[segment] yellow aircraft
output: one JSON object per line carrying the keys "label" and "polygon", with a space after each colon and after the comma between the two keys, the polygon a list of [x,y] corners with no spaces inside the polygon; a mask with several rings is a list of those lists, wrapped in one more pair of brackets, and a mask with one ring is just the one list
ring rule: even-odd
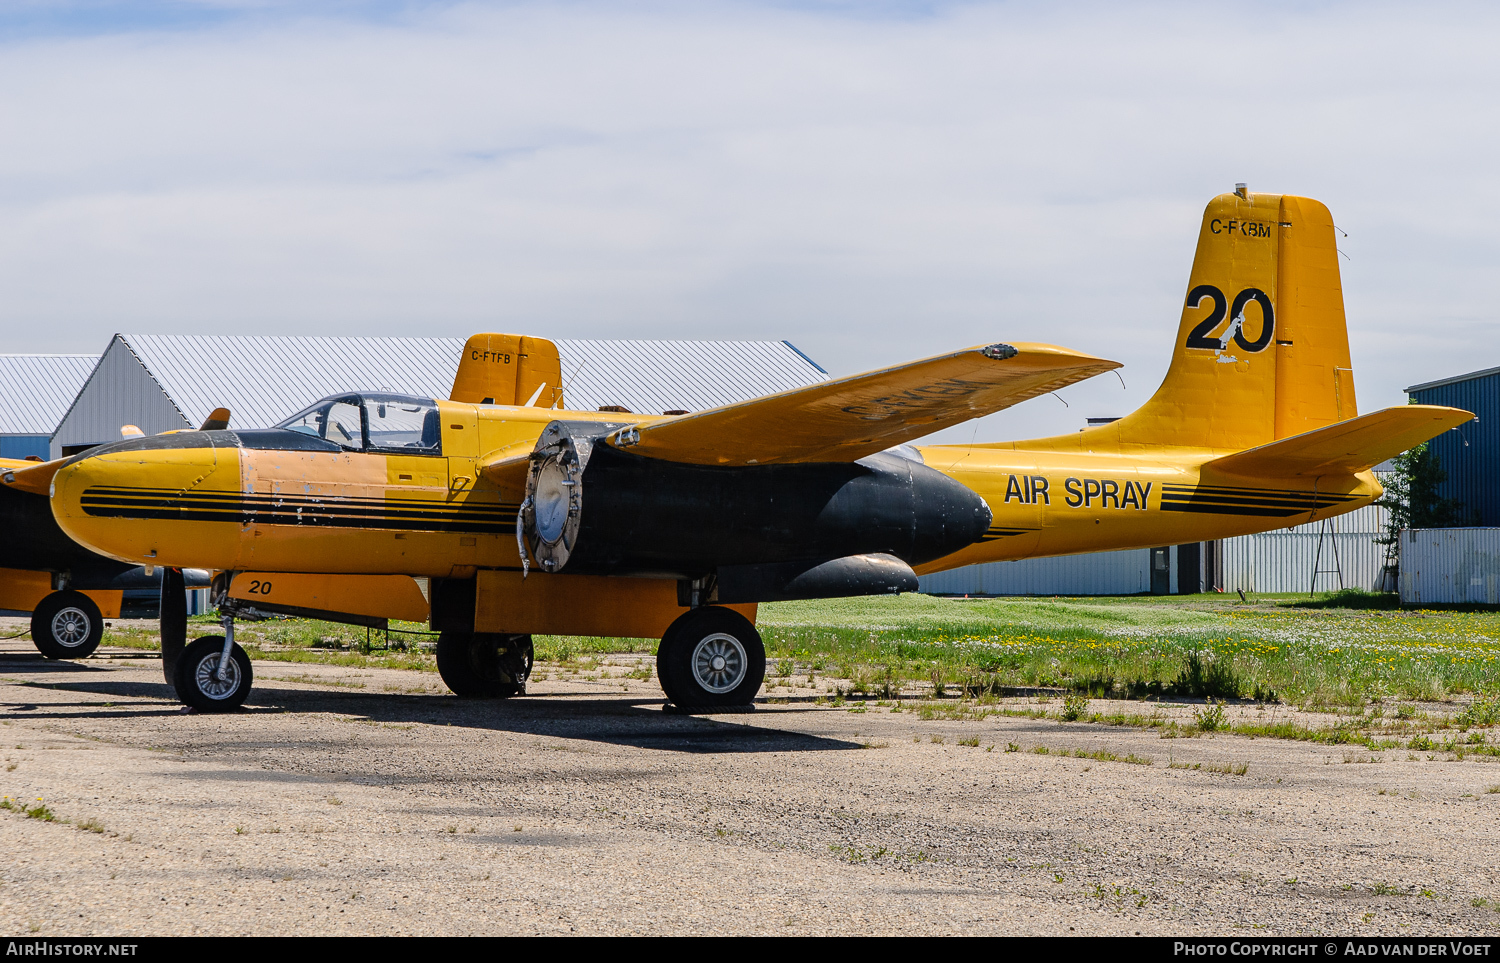
{"label": "yellow aircraft", "polygon": [[214,586],[226,634],[196,640],[177,661],[178,696],[205,710],[239,705],[250,687],[250,663],[233,640],[233,615],[247,607],[359,611],[425,578],[440,672],[458,695],[497,696],[523,691],[534,633],[660,637],[657,674],[670,700],[687,707],[747,704],[764,680],[764,651],[753,625],[758,601],[913,591],[917,573],[992,560],[1213,539],[1282,527],[1353,510],[1380,495],[1370,467],[1473,416],[1455,409],[1415,406],[1356,416],[1331,217],[1316,200],[1241,192],[1214,198],[1205,215],[1171,368],[1160,390],[1141,410],[1104,428],[1031,442],[911,448],[914,439],[1119,366],[1112,362],[1043,343],[992,344],[698,413],[665,415],[570,411],[563,407],[556,349],[543,339],[481,334],[469,340],[449,402],[367,392],[327,398],[269,430],[187,432],[128,441],[0,476],[4,484],[51,492],[56,521],[81,544],[124,561],[220,570]]}

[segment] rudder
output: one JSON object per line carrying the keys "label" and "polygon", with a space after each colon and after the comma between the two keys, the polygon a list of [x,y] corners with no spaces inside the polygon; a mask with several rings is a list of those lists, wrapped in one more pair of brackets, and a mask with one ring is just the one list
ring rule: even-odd
{"label": "rudder", "polygon": [[1141,409],[1100,431],[1115,430],[1122,445],[1181,446],[1240,451],[1334,423],[1357,415],[1332,218],[1324,204],[1302,197],[1237,192],[1214,197],[1205,210],[1171,365],[1161,387]]}

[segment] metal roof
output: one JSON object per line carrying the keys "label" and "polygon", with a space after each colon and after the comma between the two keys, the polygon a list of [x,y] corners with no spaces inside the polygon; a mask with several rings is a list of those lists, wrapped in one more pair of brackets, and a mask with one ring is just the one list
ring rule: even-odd
{"label": "metal roof", "polygon": [[50,354],[0,354],[0,434],[51,435],[85,383],[98,361],[98,355]]}
{"label": "metal roof", "polygon": [[1500,374],[1500,366],[1490,368],[1408,387],[1405,390],[1408,394],[1490,376]]}
{"label": "metal roof", "polygon": [[[318,399],[341,391],[378,389],[445,399],[450,392],[464,343],[462,338],[205,336],[117,335],[191,425],[199,423],[214,407],[229,407],[237,427],[268,426]],[[558,340],[567,407],[587,411],[610,404],[636,411],[699,410],[824,381],[828,374],[786,341],[704,341]]]}

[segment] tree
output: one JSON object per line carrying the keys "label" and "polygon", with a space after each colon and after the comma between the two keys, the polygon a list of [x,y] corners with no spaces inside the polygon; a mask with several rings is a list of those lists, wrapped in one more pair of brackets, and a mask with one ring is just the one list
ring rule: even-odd
{"label": "tree", "polygon": [[1470,522],[1469,515],[1461,501],[1440,496],[1437,488],[1448,478],[1437,458],[1425,442],[1394,458],[1395,472],[1384,481],[1385,493],[1376,503],[1385,507],[1388,512],[1386,532],[1380,543],[1391,547],[1392,554],[1402,531],[1409,528],[1436,528],[1460,526]]}

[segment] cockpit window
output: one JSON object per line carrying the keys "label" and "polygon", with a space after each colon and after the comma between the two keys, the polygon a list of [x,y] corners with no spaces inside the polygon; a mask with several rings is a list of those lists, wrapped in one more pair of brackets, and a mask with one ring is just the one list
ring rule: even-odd
{"label": "cockpit window", "polygon": [[366,396],[364,400],[369,446],[377,449],[410,453],[439,453],[441,448],[440,416],[436,405],[431,401],[395,396]]}
{"label": "cockpit window", "polygon": [[433,400],[386,393],[365,394],[327,398],[275,426],[312,435],[335,443],[348,450],[365,450],[407,454],[441,454],[441,427],[439,411]]}
{"label": "cockpit window", "polygon": [[346,448],[361,449],[365,447],[361,419],[360,406],[348,399],[334,403],[323,412],[324,437]]}

